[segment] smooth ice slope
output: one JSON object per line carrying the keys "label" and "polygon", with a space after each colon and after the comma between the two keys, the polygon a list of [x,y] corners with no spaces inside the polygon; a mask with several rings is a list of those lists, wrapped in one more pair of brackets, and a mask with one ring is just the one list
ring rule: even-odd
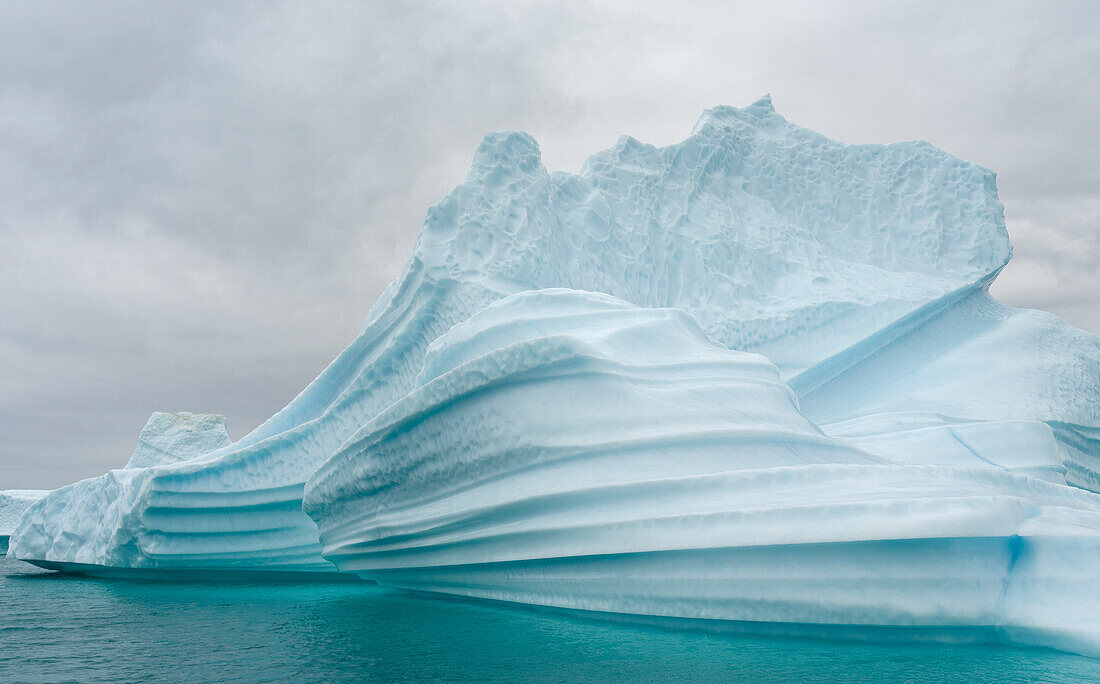
{"label": "smooth ice slope", "polygon": [[[864,359],[860,364],[801,397],[805,412],[830,433],[865,444],[933,438],[945,440],[973,453],[976,458],[999,461],[1014,453],[1011,442],[1028,440],[1028,468],[1062,468],[1069,483],[1100,492],[1100,338],[1073,327],[1046,312],[1008,308],[979,290],[938,314],[923,326]],[[936,452],[946,455],[946,448],[936,447]]]}
{"label": "smooth ice slope", "polygon": [[[571,609],[668,618],[780,625],[793,632],[884,628],[914,638],[964,638],[1061,645],[1100,655],[1100,496],[999,465],[916,449],[895,460],[829,438],[799,412],[795,397],[768,359],[716,346],[681,310],[637,308],[607,296],[562,290],[514,294],[433,341],[414,390],[364,427],[309,480],[305,510],[318,522],[326,556],[340,568],[392,586]],[[1032,444],[1008,434],[992,450],[1012,466],[1032,458]]]}
{"label": "smooth ice slope", "polygon": [[11,554],[22,558],[89,563],[115,567],[325,569],[314,523],[301,511],[301,493],[306,477],[353,433],[413,388],[429,342],[507,294],[551,286],[606,292],[640,306],[680,308],[694,315],[709,335],[727,347],[765,353],[792,382],[831,358],[830,374],[843,370],[837,356],[929,303],[989,279],[1009,258],[1010,250],[992,173],[921,142],[847,146],[785,121],[766,98],[746,108],[719,107],[705,112],[685,142],[659,149],[628,138],[589,159],[580,174],[547,173],[534,140],[521,132],[490,133],[479,148],[466,181],[430,210],[413,255],[403,273],[373,307],[360,336],[288,406],[240,441],[185,462],[111,473],[50,494],[14,536]]}

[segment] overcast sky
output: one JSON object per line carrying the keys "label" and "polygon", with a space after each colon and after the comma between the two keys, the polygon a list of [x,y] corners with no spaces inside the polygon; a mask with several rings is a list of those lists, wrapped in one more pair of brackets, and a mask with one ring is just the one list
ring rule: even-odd
{"label": "overcast sky", "polygon": [[923,139],[996,171],[1016,254],[993,291],[1009,304],[1045,308],[1094,333],[1100,326],[1100,3],[787,3],[630,2],[481,3],[0,3],[0,488],[53,487],[124,464],[151,410],[214,412],[228,415],[231,435],[237,439],[287,402],[354,337],[369,307],[408,256],[427,208],[462,180],[477,143],[488,130],[518,127],[538,137],[549,168],[577,171],[585,157],[627,134],[661,146],[685,138],[702,109],[718,104],[745,106],[767,92],[786,118],[848,143]]}

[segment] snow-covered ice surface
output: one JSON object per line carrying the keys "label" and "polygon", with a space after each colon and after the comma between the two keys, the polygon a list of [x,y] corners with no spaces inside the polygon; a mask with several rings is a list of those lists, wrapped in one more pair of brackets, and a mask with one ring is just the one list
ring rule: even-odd
{"label": "snow-covered ice surface", "polygon": [[411,260],[370,312],[359,337],[295,400],[244,439],[218,448],[166,449],[188,457],[147,461],[57,490],[30,510],[13,536],[10,556],[121,568],[342,570],[405,587],[583,610],[810,630],[901,629],[906,638],[974,636],[1100,653],[1098,563],[1100,420],[1100,341],[1046,314],[1003,307],[986,290],[1012,254],[992,173],[921,142],[846,146],[789,123],[764,99],[744,109],[721,107],[706,111],[686,141],[660,149],[628,138],[589,159],[579,174],[546,172],[534,140],[519,132],[490,133],[479,148],[466,181],[430,210]]}

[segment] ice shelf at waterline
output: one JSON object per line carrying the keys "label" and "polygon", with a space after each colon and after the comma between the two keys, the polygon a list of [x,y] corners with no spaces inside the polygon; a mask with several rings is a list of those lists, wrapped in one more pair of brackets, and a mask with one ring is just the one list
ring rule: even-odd
{"label": "ice shelf at waterline", "polygon": [[766,98],[746,108],[719,107],[705,112],[686,141],[660,149],[628,138],[589,159],[578,175],[545,170],[535,140],[519,132],[490,133],[479,147],[466,181],[430,210],[411,259],[373,308],[358,338],[288,406],[238,442],[222,445],[215,421],[193,431],[210,446],[192,449],[179,433],[123,468],[52,492],[22,516],[8,554],[46,564],[161,569],[343,570],[402,587],[644,617],[845,630],[889,628],[914,638],[945,632],[1100,653],[1097,533],[1100,523],[1100,340],[1047,314],[1003,307],[986,290],[1012,254],[992,173],[921,142],[846,146],[785,121]]}

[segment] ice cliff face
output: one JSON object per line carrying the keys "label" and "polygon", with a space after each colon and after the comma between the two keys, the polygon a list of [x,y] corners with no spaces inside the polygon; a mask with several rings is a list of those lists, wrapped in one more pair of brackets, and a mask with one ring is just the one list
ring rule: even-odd
{"label": "ice cliff face", "polygon": [[[400,586],[573,608],[672,618],[897,628],[938,626],[1031,643],[1062,643],[1087,651],[1099,643],[1090,604],[1066,597],[1095,594],[1095,543],[1100,435],[1100,343],[1050,316],[1002,307],[985,292],[1011,254],[992,173],[923,143],[844,145],[788,123],[764,100],[744,109],[708,110],[685,142],[659,149],[628,138],[589,159],[579,174],[547,173],[534,140],[519,132],[490,134],[479,147],[467,180],[430,211],[410,262],[372,309],[359,337],[290,404],[242,440],[223,446],[219,431],[149,425],[130,466],[53,492],[24,516],[10,554],[54,565],[73,563],[119,568],[235,568],[353,572]],[[1037,596],[1079,620],[1076,628],[1028,598]]]}

